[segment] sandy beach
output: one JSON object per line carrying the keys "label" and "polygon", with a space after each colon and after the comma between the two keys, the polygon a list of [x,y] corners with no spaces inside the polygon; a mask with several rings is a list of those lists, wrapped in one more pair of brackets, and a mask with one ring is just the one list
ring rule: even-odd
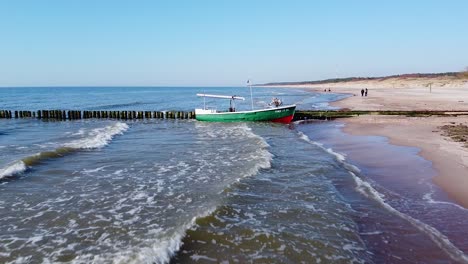
{"label": "sandy beach", "polygon": [[[361,88],[333,88],[332,91],[342,93],[346,93],[352,96],[344,100],[331,104],[341,108],[346,108],[358,110],[401,110],[405,111],[418,110],[423,110],[464,111],[468,110],[468,87],[464,88],[460,87],[434,88],[431,91],[427,88],[400,88],[396,89],[388,88],[371,88],[368,86],[363,86],[364,89],[368,87],[368,96],[361,97],[360,92]],[[317,89],[320,91],[323,89]]]}
{"label": "sandy beach", "polygon": [[[421,156],[432,162],[433,167],[438,173],[432,180],[440,187],[453,199],[466,208],[468,208],[468,160],[468,149],[460,142],[456,142],[444,135],[441,126],[459,124],[468,125],[468,116],[448,117],[423,117],[379,116],[363,116],[339,120],[345,123],[344,132],[354,135],[372,135],[388,137],[392,144],[419,148]],[[382,81],[360,81],[315,85],[296,85],[287,87],[306,89],[321,92],[325,90],[337,93],[345,93],[352,96],[342,100],[331,104],[342,109],[361,110],[400,110],[404,111],[423,110],[468,111],[468,80],[455,80],[448,78],[419,78],[417,79],[389,79]],[[368,96],[361,97],[360,92],[364,88],[368,88]]]}

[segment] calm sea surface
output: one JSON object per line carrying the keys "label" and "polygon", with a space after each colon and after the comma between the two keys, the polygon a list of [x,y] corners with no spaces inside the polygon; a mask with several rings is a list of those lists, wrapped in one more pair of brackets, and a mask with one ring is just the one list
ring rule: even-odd
{"label": "calm sea surface", "polygon": [[[275,263],[468,263],[468,211],[452,202],[430,179],[435,174],[429,162],[417,156],[418,149],[390,146],[384,137],[355,137],[343,134],[339,122],[299,122],[289,125],[266,123],[209,123],[192,120],[140,120],[136,121],[88,120],[58,122],[29,119],[0,120],[0,263]],[[229,94],[249,97],[249,90],[243,87],[221,88],[201,88],[78,87],[74,88],[0,88],[0,109],[17,110],[59,109],[100,110],[192,110],[204,103],[195,93]],[[255,107],[263,107],[274,97],[279,97],[287,104],[296,103],[299,109],[322,109],[343,96],[330,93],[315,93],[289,89],[254,88]],[[221,109],[228,107],[228,102],[207,100],[207,104]],[[249,109],[250,100],[238,103],[237,109]]]}

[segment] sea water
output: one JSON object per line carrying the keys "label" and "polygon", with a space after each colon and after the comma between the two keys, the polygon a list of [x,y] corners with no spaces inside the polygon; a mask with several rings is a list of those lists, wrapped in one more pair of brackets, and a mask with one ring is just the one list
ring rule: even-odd
{"label": "sea water", "polygon": [[[383,164],[375,167],[352,158],[363,144],[387,144],[379,138],[358,139],[342,134],[339,122],[299,122],[289,125],[269,123],[213,123],[190,120],[81,120],[60,122],[29,119],[0,120],[0,263],[48,263],[52,262],[93,263],[345,263],[467,262],[468,241],[460,232],[466,228],[467,211],[443,195],[430,181],[432,170],[426,160],[416,158],[412,164],[421,171],[409,171]],[[248,88],[242,87],[100,87],[0,88],[0,108],[11,110],[38,110],[43,109],[189,111],[204,104],[221,109],[229,107],[227,101],[197,99],[196,93],[225,94],[243,96],[248,100],[237,102],[237,109],[249,109],[251,105]],[[296,103],[299,109],[326,109],[329,102],[340,99],[343,95],[288,89],[253,88],[255,108],[265,107],[274,96],[289,104]],[[417,158],[417,152],[412,149],[396,149],[395,153]],[[388,175],[391,167],[401,185],[378,175]],[[404,175],[416,175],[413,185],[407,186]],[[388,145],[381,148],[392,151]]]}

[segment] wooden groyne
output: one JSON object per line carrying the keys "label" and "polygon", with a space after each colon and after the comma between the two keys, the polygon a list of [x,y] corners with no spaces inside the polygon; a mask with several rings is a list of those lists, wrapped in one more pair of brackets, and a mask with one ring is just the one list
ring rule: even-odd
{"label": "wooden groyne", "polygon": [[22,111],[0,110],[0,118],[9,118],[7,119],[16,118],[33,118],[45,120],[57,120],[61,121],[68,120],[91,119],[91,118],[98,119],[119,119],[123,120],[142,119],[191,119],[195,118],[195,114],[193,111],[189,112],[181,111],[100,111],[92,110],[94,111],[68,110],[49,110],[27,111]]}
{"label": "wooden groyne", "polygon": [[[9,119],[13,118],[17,119],[32,118],[44,120],[55,120],[60,121],[69,120],[92,119],[117,119],[122,120],[145,119],[194,119],[195,115],[194,111],[186,112],[188,111],[101,111],[95,110],[91,111],[85,110],[50,110],[22,111],[0,110],[0,119]],[[301,110],[295,112],[294,121],[301,120],[315,119],[322,120],[328,120],[340,118],[345,118],[362,115],[391,115],[414,116],[449,116],[468,115],[468,111],[372,111],[344,110]]]}

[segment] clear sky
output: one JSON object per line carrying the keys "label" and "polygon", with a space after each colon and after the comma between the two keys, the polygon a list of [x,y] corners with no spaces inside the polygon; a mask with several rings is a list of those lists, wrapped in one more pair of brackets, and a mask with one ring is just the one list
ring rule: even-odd
{"label": "clear sky", "polygon": [[278,81],[300,81],[353,76],[377,76],[403,73],[459,71],[468,66],[468,0],[398,0],[386,1],[364,0],[306,0],[302,1],[220,0],[167,1],[149,0],[0,0],[0,86],[98,85],[189,86],[244,85],[248,77],[255,83]]}

